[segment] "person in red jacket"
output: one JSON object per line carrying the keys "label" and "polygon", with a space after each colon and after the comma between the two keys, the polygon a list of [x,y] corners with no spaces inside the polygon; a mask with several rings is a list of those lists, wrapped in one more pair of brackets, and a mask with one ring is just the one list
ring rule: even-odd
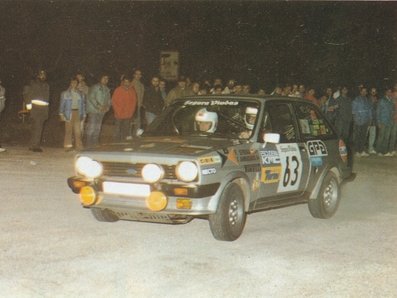
{"label": "person in red jacket", "polygon": [[137,96],[134,88],[131,83],[132,79],[131,77],[126,75],[122,77],[120,86],[116,88],[112,96],[112,105],[114,113],[115,120],[114,139],[115,142],[125,141],[130,135],[131,120],[136,110],[137,102]]}

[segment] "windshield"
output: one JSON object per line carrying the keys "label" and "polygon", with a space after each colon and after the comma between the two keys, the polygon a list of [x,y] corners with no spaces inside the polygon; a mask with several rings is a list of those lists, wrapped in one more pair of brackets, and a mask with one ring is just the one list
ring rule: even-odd
{"label": "windshield", "polygon": [[179,101],[169,107],[148,127],[143,136],[173,136],[177,135],[186,136],[212,136],[228,138],[248,139],[252,134],[257,121],[257,116],[259,109],[259,102],[253,100],[221,99],[210,99],[191,99],[183,101]]}

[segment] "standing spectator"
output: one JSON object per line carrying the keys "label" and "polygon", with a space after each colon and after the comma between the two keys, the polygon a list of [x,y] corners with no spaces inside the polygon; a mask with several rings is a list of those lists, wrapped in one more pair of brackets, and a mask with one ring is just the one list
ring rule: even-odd
{"label": "standing spectator", "polygon": [[61,93],[60,106],[59,111],[61,120],[65,122],[65,128],[64,147],[66,151],[71,151],[73,147],[73,142],[72,140],[74,136],[75,146],[76,150],[83,150],[81,127],[81,123],[85,117],[85,96],[82,92],[78,90],[78,80],[75,78],[71,78],[69,88]]}
{"label": "standing spectator", "polygon": [[282,88],[280,86],[276,86],[272,93],[271,94],[271,95],[278,96],[282,96]]}
{"label": "standing spectator", "polygon": [[98,83],[94,85],[90,88],[87,100],[87,112],[88,116],[86,130],[85,129],[86,143],[86,147],[94,147],[98,145],[99,141],[99,135],[100,135],[103,118],[106,113],[110,108],[111,104],[111,100],[110,91],[108,87],[109,77],[107,74],[102,74]]}
{"label": "standing spectator", "polygon": [[200,84],[197,82],[192,82],[191,87],[191,91],[192,95],[198,95],[200,90]]}
{"label": "standing spectator", "polygon": [[[2,82],[0,79],[0,116],[5,107],[5,100],[6,102],[5,91],[6,91],[4,87],[2,86]],[[0,152],[3,152],[7,150],[3,148],[2,149],[1,143],[0,144]],[[1,137],[1,131],[0,133],[0,139]]]}
{"label": "standing spectator", "polygon": [[292,87],[290,94],[287,96],[292,97],[300,97],[300,92],[299,94],[298,86],[297,84],[293,84]]}
{"label": "standing spectator", "polygon": [[238,84],[236,84],[233,90],[234,90],[233,93],[234,94],[239,95],[237,94],[242,94],[242,85]]}
{"label": "standing spectator", "polygon": [[143,106],[144,95],[145,89],[143,83],[141,82],[142,76],[142,71],[138,68],[136,68],[133,73],[133,79],[132,83],[131,83],[135,90],[137,97],[137,110],[134,117],[134,127],[133,134],[136,135],[140,131],[142,124],[142,112],[141,110]]}
{"label": "standing spectator", "polygon": [[315,96],[315,89],[313,88],[308,88],[308,90],[304,98],[305,99],[309,101],[318,106],[319,106],[319,102],[317,98]]}
{"label": "standing spectator", "polygon": [[337,100],[333,97],[333,93],[332,88],[328,87],[329,88],[326,88],[325,94],[327,98],[326,105],[326,113],[325,113],[328,120],[334,125],[335,125],[336,116],[337,114],[338,104]]}
{"label": "standing spectator", "polygon": [[213,90],[211,94],[214,95],[222,95],[222,89],[223,89],[221,85],[215,85],[213,88]]}
{"label": "standing spectator", "polygon": [[326,101],[327,103],[327,97],[324,95],[322,95],[319,100],[319,105],[321,112],[325,115],[327,108]]}
{"label": "standing spectator", "polygon": [[357,157],[364,157],[369,156],[365,151],[365,146],[368,127],[372,119],[371,106],[367,97],[367,88],[363,87],[360,90],[360,95],[355,98],[352,103],[352,109],[354,128],[354,143]]}
{"label": "standing spectator", "polygon": [[221,86],[222,90],[223,88],[223,82],[221,78],[215,78],[213,82],[212,88],[210,90],[210,94],[215,94],[215,86]]}
{"label": "standing spectator", "polygon": [[336,99],[340,97],[341,93],[341,86],[337,86],[334,92],[333,93],[333,98]]}
{"label": "standing spectator", "polygon": [[208,85],[204,84],[201,84],[200,87],[200,91],[199,89],[198,95],[208,95],[209,93],[209,89]]}
{"label": "standing spectator", "polygon": [[186,84],[185,79],[182,75],[178,80],[177,85],[175,88],[171,89],[166,98],[165,105],[168,106],[172,103],[175,99],[183,97],[187,95],[188,95],[188,91],[186,88]]}
{"label": "standing spectator", "polygon": [[161,94],[163,100],[165,101],[167,94],[166,87],[166,83],[165,81],[161,79],[159,83],[159,87]]}
{"label": "standing spectator", "polygon": [[159,86],[160,80],[158,76],[154,76],[151,80],[151,85],[146,91],[144,96],[144,100],[145,112],[147,124],[148,125],[160,114],[163,109],[164,105],[164,102],[162,98],[161,91]]}
{"label": "standing spectator", "polygon": [[115,89],[112,98],[112,105],[114,113],[115,119],[114,141],[118,142],[126,140],[130,133],[131,120],[136,110],[137,104],[137,96],[134,88],[131,83],[132,78],[126,75],[122,77],[121,85]]}
{"label": "standing spectator", "polygon": [[283,96],[289,96],[291,94],[292,86],[288,84],[283,88],[282,92]]}
{"label": "standing spectator", "polygon": [[392,151],[394,151],[394,144],[391,144],[391,134],[394,122],[393,115],[394,117],[394,103],[392,97],[392,91],[390,88],[385,91],[384,97],[382,97],[377,106],[376,115],[377,123],[379,131],[377,142],[377,151],[379,156],[392,156]]}
{"label": "standing spectator", "polygon": [[243,94],[247,95],[251,93],[251,86],[249,84],[245,84],[242,86],[242,90],[241,94]]}
{"label": "standing spectator", "polygon": [[339,136],[345,143],[347,145],[351,143],[350,136],[351,132],[352,116],[352,104],[351,100],[348,96],[348,88],[345,86],[343,86],[340,91],[340,95],[337,99],[338,105],[339,106],[335,124],[336,129]]}
{"label": "standing spectator", "polygon": [[227,85],[224,89],[222,93],[225,94],[232,94],[234,92],[234,88],[236,84],[236,81],[234,79],[230,79],[227,84]]}
{"label": "standing spectator", "polygon": [[30,84],[24,89],[24,93],[26,102],[27,109],[30,110],[31,126],[31,137],[30,146],[29,150],[36,152],[42,152],[41,143],[42,134],[45,122],[48,118],[49,112],[49,99],[50,89],[48,83],[46,82],[47,78],[47,74],[45,70],[41,69],[37,73],[36,78],[30,82]]}
{"label": "standing spectator", "polygon": [[[80,73],[82,72],[77,72],[76,77],[76,78],[78,82],[77,88],[84,96],[84,100],[85,102],[88,96],[89,88],[89,87],[86,83],[84,74]],[[84,131],[85,121],[85,116],[81,121],[81,133],[83,136]],[[86,106],[86,103],[85,104]]]}
{"label": "standing spectator", "polygon": [[257,92],[257,95],[260,96],[265,96],[266,94],[266,92],[264,88],[259,88]]}
{"label": "standing spectator", "polygon": [[78,82],[77,89],[87,98],[89,90],[89,88],[87,84],[86,85],[85,77],[81,72],[77,72],[76,77],[76,78]]}
{"label": "standing spectator", "polygon": [[297,97],[303,98],[305,94],[306,88],[305,90],[305,85],[301,84],[300,86],[299,84],[298,91],[299,96]]}
{"label": "standing spectator", "polygon": [[374,147],[375,142],[376,138],[377,126],[376,114],[378,100],[377,89],[375,88],[371,88],[369,96],[369,102],[371,106],[372,119],[368,129],[369,134],[368,137],[368,150],[370,154],[376,154]]}

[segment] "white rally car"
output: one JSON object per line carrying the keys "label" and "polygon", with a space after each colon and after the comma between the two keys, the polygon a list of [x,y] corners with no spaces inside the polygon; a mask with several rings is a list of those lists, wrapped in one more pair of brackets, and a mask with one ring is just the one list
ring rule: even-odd
{"label": "white rally car", "polygon": [[354,178],[349,151],[316,106],[305,100],[283,97],[219,96],[191,97],[178,100],[164,111],[147,129],[143,135],[130,141],[105,145],[78,153],[75,160],[76,175],[67,180],[70,188],[79,195],[82,205],[90,209],[96,219],[102,221],[130,220],[166,223],[185,223],[194,218],[207,218],[213,235],[218,240],[232,241],[241,236],[248,213],[306,202],[313,217],[329,218],[337,211],[341,195],[340,184]]}

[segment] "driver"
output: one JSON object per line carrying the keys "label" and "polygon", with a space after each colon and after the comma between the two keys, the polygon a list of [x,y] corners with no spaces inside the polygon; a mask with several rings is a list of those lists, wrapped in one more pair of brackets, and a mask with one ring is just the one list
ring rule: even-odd
{"label": "driver", "polygon": [[247,107],[245,111],[244,120],[247,130],[241,132],[240,134],[240,138],[244,138],[246,139],[250,137],[252,133],[256,119],[258,111],[258,109],[254,107]]}
{"label": "driver", "polygon": [[206,110],[206,108],[201,108],[196,114],[195,119],[196,125],[196,129],[201,132],[214,133],[216,130],[218,122],[218,116],[216,112],[211,112]]}

